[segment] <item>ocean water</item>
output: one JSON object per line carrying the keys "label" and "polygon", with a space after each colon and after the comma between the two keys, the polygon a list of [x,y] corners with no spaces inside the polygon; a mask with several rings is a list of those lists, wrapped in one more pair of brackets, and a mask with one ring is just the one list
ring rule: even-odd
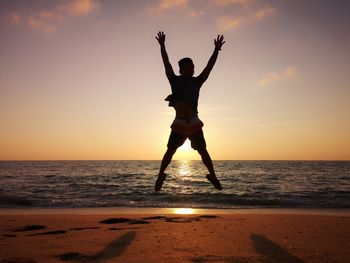
{"label": "ocean water", "polygon": [[218,177],[224,187],[224,191],[217,191],[205,178],[207,171],[201,161],[173,161],[167,169],[168,177],[164,184],[161,192],[154,193],[154,185],[161,161],[0,161],[0,207],[101,207],[180,207],[213,208],[257,208],[261,207],[296,208],[350,208],[350,161],[213,161]]}

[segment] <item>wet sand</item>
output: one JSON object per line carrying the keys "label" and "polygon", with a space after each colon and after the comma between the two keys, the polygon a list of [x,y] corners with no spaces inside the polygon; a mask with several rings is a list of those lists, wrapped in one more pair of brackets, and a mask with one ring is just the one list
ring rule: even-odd
{"label": "wet sand", "polygon": [[[285,262],[349,262],[350,254],[350,211],[346,210],[334,212],[325,210],[252,209],[242,210],[206,210],[136,209],[44,209],[40,210],[30,209],[1,209],[0,214],[0,262],[138,262]],[[174,212],[189,212],[194,214],[185,215],[175,214]]]}

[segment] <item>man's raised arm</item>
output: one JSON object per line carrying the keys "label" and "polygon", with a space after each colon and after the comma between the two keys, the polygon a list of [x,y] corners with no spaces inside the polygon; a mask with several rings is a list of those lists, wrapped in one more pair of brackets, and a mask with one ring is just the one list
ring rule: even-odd
{"label": "man's raised arm", "polygon": [[223,35],[218,35],[216,39],[214,39],[214,42],[215,48],[213,53],[209,60],[207,65],[202,72],[198,77],[204,82],[206,81],[211,71],[214,66],[218,56],[219,51],[220,51],[223,44],[225,43]]}
{"label": "man's raised arm", "polygon": [[160,45],[161,49],[161,54],[165,69],[166,75],[169,80],[170,81],[175,75],[172,67],[169,61],[165,46],[165,35],[163,31],[160,31],[156,37]]}

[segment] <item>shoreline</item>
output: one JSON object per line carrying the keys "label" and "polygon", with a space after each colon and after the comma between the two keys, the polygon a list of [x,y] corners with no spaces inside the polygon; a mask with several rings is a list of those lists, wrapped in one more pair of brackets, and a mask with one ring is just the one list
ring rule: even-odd
{"label": "shoreline", "polygon": [[314,215],[320,215],[343,216],[350,216],[350,209],[327,208],[323,209],[315,208],[239,208],[231,209],[233,208],[226,209],[204,208],[190,208],[176,207],[172,208],[146,207],[90,207],[86,208],[0,208],[0,215],[33,215],[69,214],[84,215],[94,214],[98,215],[117,214],[129,215],[148,214],[161,214],[168,215],[172,214],[187,215],[212,214],[225,215],[248,214],[279,214]]}

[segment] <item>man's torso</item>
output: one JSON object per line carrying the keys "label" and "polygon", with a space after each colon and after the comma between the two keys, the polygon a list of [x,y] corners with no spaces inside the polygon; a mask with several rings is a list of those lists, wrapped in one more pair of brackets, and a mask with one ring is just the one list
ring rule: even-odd
{"label": "man's torso", "polygon": [[182,118],[189,118],[197,116],[198,112],[197,107],[198,109],[198,104],[199,92],[201,87],[203,83],[200,78],[196,77],[188,77],[179,75],[181,76],[176,76],[170,81],[172,92],[174,96],[174,107],[176,112],[176,116]]}

